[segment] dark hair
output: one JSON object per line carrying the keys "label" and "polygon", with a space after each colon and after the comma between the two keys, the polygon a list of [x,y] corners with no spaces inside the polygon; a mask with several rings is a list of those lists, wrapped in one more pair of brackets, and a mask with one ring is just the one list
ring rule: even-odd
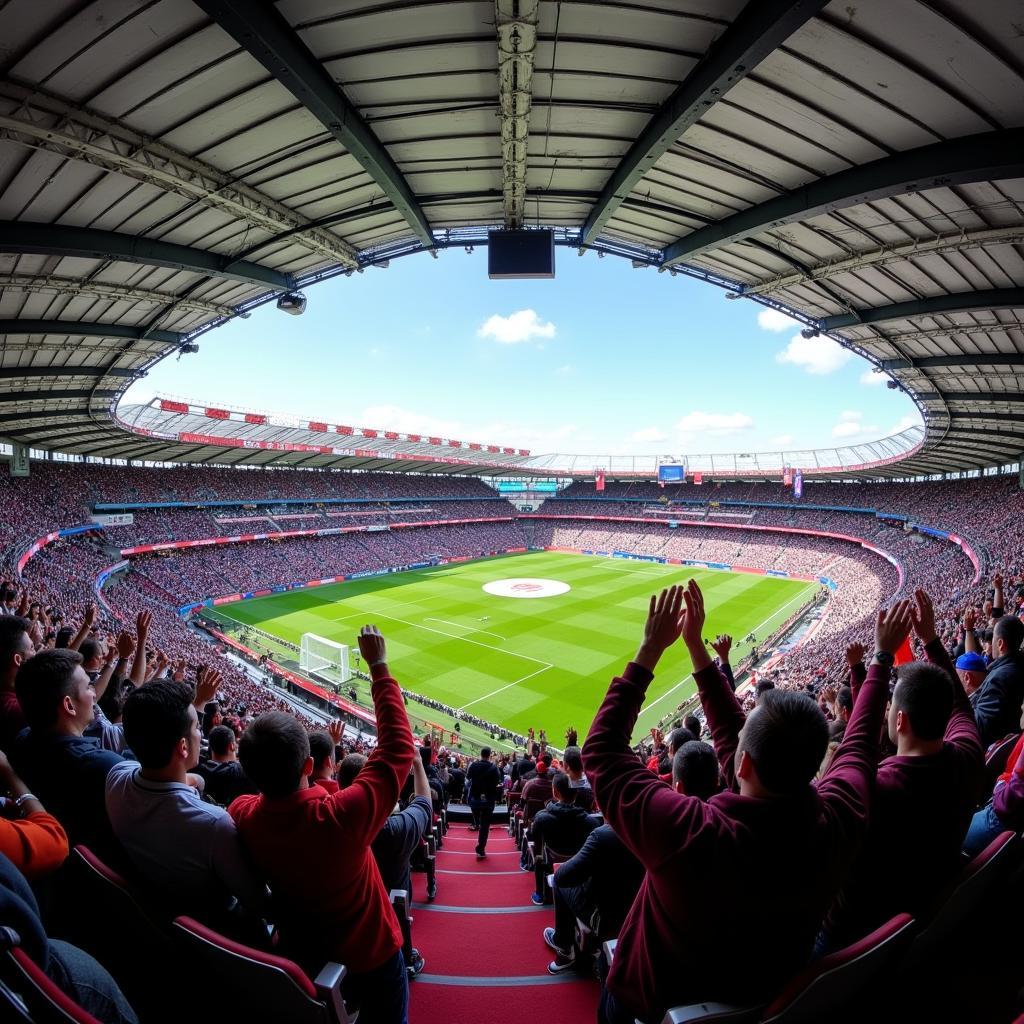
{"label": "dark hair", "polygon": [[272,711],[257,718],[247,729],[239,741],[239,758],[246,773],[263,795],[271,798],[287,796],[299,788],[310,749],[308,735],[296,719],[286,712]]}
{"label": "dark hair", "polygon": [[583,770],[582,756],[580,747],[574,745],[566,747],[563,757],[563,763],[566,768],[576,773],[581,773]]}
{"label": "dark hair", "polygon": [[187,737],[191,726],[190,709],[192,698],[189,688],[178,682],[167,680],[156,680],[133,691],[124,703],[123,720],[125,739],[143,768],[158,769],[166,767],[172,759],[175,747],[182,738]]}
{"label": "dark hair", "polygon": [[112,722],[117,722],[123,714],[123,710],[126,699],[135,688],[125,677],[113,677],[109,682],[102,696],[97,701],[103,714]]}
{"label": "dark hair", "polygon": [[697,739],[699,734],[695,735],[691,730],[685,727],[680,727],[671,731],[667,739],[667,746],[674,751],[678,752],[684,744]]}
{"label": "dark hair", "polygon": [[34,656],[19,667],[15,683],[17,697],[26,720],[33,729],[48,729],[57,722],[61,701],[72,692],[72,682],[75,671],[82,663],[81,655],[77,651],[67,650],[45,650]]}
{"label": "dark hair", "polygon": [[560,771],[554,773],[552,781],[552,790],[562,801],[568,801],[572,795],[569,776],[565,773]]}
{"label": "dark hair", "polygon": [[914,735],[922,741],[941,739],[947,727],[953,706],[953,683],[946,672],[934,665],[921,662],[914,662],[901,666],[898,680],[893,696],[893,707],[907,715]]}
{"label": "dark hair", "polygon": [[541,755],[539,759],[546,767],[550,767],[553,760],[553,757],[550,751],[544,751]]}
{"label": "dark hair", "polygon": [[6,670],[22,643],[22,636],[28,633],[30,626],[29,622],[22,617],[14,615],[2,615],[0,619],[0,668]]}
{"label": "dark hair", "polygon": [[481,748],[480,754],[482,759],[486,760],[491,757],[492,752],[490,747],[485,746]]}
{"label": "dark hair", "polygon": [[836,706],[845,710],[848,714],[852,713],[853,707],[853,696],[851,687],[845,684],[839,687],[836,697]]}
{"label": "dark hair", "polygon": [[346,788],[351,785],[368,759],[365,754],[351,753],[344,757],[338,766],[337,780],[341,789]]}
{"label": "dark hair", "polygon": [[102,655],[102,648],[99,641],[95,639],[88,638],[81,643],[78,650],[82,657],[84,662],[88,662]]}
{"label": "dark hair", "polygon": [[760,781],[767,790],[780,795],[796,794],[809,784],[819,769],[828,745],[828,730],[824,715],[816,703],[807,699],[803,693],[769,689],[762,693],[757,706],[748,717],[743,729],[742,748],[753,761]]}
{"label": "dark hair", "polygon": [[541,751],[540,744],[534,741],[531,745],[531,753],[534,758],[538,757]]}
{"label": "dark hair", "polygon": [[221,757],[227,754],[232,744],[236,742],[235,732],[227,725],[219,725],[211,729],[208,737],[209,751],[212,756]]}
{"label": "dark hair", "polygon": [[756,693],[758,697],[767,692],[775,689],[774,681],[762,679],[756,683]]}
{"label": "dark hair", "polygon": [[696,715],[688,714],[683,721],[683,727],[687,728],[697,739],[701,734],[702,728],[700,720]]}
{"label": "dark hair", "polygon": [[1005,615],[997,620],[993,628],[993,641],[1003,640],[1009,653],[1014,654],[1020,649],[1024,638],[1024,622],[1013,616]]}
{"label": "dark hair", "polygon": [[221,711],[220,706],[218,701],[212,700],[207,702],[203,710],[201,726],[203,734],[208,737],[213,727],[213,718]]}
{"label": "dark hair", "polygon": [[708,799],[719,790],[719,766],[714,750],[709,744],[696,740],[690,740],[681,745],[674,755],[672,767],[673,782],[682,782],[686,794],[704,800]]}
{"label": "dark hair", "polygon": [[75,631],[66,626],[61,628],[56,632],[55,639],[55,649],[64,649],[69,647],[71,641],[75,635]]}
{"label": "dark hair", "polygon": [[309,751],[314,761],[314,767],[318,769],[324,765],[329,758],[333,757],[335,749],[335,744],[328,732],[318,731],[309,735]]}

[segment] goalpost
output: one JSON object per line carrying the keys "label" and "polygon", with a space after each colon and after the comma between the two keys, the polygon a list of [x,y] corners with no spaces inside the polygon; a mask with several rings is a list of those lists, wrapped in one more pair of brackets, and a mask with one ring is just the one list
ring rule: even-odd
{"label": "goalpost", "polygon": [[304,633],[301,638],[299,668],[311,676],[317,677],[335,686],[339,686],[349,680],[352,675],[349,662],[349,646],[309,633]]}

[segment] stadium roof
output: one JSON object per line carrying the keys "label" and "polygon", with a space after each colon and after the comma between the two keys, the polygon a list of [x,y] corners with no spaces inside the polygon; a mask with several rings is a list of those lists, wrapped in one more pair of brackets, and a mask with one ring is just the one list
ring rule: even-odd
{"label": "stadium roof", "polygon": [[[949,472],[1016,461],[1024,445],[1024,49],[1017,0],[858,0],[857,4],[778,0],[285,0],[275,5],[235,0],[10,0],[0,13],[0,435],[37,447],[139,459],[238,459],[238,450],[127,433],[112,411],[139,374],[203,331],[293,289],[405,254],[484,242],[489,226],[552,226],[561,245],[606,252],[703,280],[798,315],[811,333],[830,334],[883,368],[915,399],[925,418],[926,436],[905,460],[871,475]],[[258,460],[296,462],[296,453],[263,449]]]}

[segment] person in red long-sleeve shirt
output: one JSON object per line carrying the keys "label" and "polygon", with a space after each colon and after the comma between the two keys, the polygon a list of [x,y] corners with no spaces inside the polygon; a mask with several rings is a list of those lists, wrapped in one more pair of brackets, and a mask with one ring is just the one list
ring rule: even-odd
{"label": "person in red long-sleeve shirt", "polygon": [[409,985],[401,950],[402,937],[370,845],[392,811],[411,766],[415,750],[399,687],[387,668],[385,641],[375,626],[364,626],[358,638],[359,649],[373,680],[371,691],[378,729],[378,744],[351,786],[333,794],[307,782],[313,769],[307,734],[293,716],[274,711],[257,719],[241,738],[239,756],[246,773],[260,789],[260,795],[240,795],[229,807],[247,853],[270,885],[283,950],[314,976],[329,959],[348,967],[344,995],[360,1007],[360,1020],[372,1024],[406,1024]]}
{"label": "person in red long-sleeve shirt", "polygon": [[[622,929],[598,1013],[602,1024],[657,1022],[674,1005],[715,999],[750,1004],[767,1001],[810,956],[818,930],[866,825],[893,655],[910,631],[910,611],[905,601],[878,615],[876,656],[833,763],[815,787],[811,784],[828,744],[827,724],[817,704],[800,693],[770,690],[746,717],[730,685],[707,655],[701,638],[705,616],[701,589],[691,579],[686,588],[672,587],[651,601],[643,642],[622,676],[613,681],[583,749],[584,763],[607,821],[648,871]],[[681,635],[685,640],[727,789],[705,802],[678,793],[650,773],[630,749],[629,739],[659,658]],[[741,965],[725,952],[738,945],[759,951]]]}
{"label": "person in red long-sleeve shirt", "polygon": [[[912,614],[914,628],[930,663],[914,662],[900,666],[888,718],[888,735],[898,753],[882,761],[878,768],[868,831],[863,845],[825,922],[819,951],[835,950],[858,940],[899,913],[924,914],[959,869],[961,847],[979,797],[984,769],[984,754],[969,698],[937,633],[932,600],[923,590],[917,589]],[[846,652],[851,668],[851,688],[860,700],[863,650],[854,645]],[[913,870],[901,873],[898,885],[894,882],[893,864],[913,865]]]}

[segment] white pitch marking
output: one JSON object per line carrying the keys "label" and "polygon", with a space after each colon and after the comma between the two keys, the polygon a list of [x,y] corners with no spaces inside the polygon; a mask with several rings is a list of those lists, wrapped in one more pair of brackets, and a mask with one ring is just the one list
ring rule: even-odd
{"label": "white pitch marking", "polygon": [[426,617],[423,621],[433,621],[455,626],[459,628],[463,628],[473,632],[481,633],[495,637],[501,641],[506,642],[507,638],[486,630],[482,630],[474,627],[470,627],[461,623],[455,622],[434,617]]}
{"label": "white pitch marking", "polygon": [[555,667],[549,663],[534,672],[520,678],[493,691],[469,702],[456,709],[461,711],[479,702],[494,696],[512,687],[520,684],[528,679],[540,674],[550,668]]}

